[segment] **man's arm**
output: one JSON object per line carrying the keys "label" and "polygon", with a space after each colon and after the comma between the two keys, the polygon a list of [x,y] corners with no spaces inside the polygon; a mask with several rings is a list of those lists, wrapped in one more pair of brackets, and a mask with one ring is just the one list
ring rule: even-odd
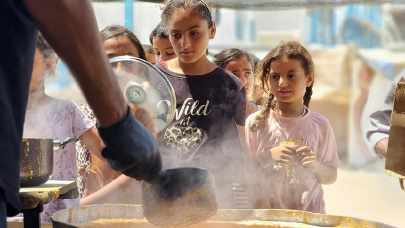
{"label": "man's arm", "polygon": [[56,52],[67,65],[76,79],[98,121],[98,132],[106,147],[102,150],[102,155],[114,170],[136,179],[151,181],[159,175],[162,165],[157,143],[153,137],[143,125],[133,117],[129,110],[112,69],[103,48],[94,13],[89,0],[23,0],[41,32]]}
{"label": "man's arm", "polygon": [[127,110],[127,106],[120,90],[116,79],[104,51],[93,10],[89,0],[24,0],[25,4],[36,22],[39,29],[60,57],[67,65],[76,79],[96,117],[101,126],[109,126],[121,119],[125,114]]}
{"label": "man's arm", "polygon": [[387,154],[388,144],[389,138],[387,138],[389,137],[385,138],[377,142],[377,144],[375,146],[375,150],[378,155],[384,157],[382,158],[386,158]]}
{"label": "man's arm", "polygon": [[370,124],[367,128],[366,135],[367,139],[369,140],[377,155],[380,156],[385,157],[387,152],[388,139],[389,135],[392,109],[393,107],[393,102],[396,88],[396,84],[393,84],[390,90],[386,96],[383,103],[380,108],[371,114],[369,118],[370,120]]}

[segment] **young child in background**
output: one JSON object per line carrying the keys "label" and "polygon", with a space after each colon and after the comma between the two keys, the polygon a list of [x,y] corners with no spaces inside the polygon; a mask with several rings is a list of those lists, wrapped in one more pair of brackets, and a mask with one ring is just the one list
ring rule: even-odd
{"label": "young child in background", "polygon": [[209,40],[214,38],[216,29],[215,23],[212,19],[210,9],[205,1],[199,0],[172,0],[167,2],[162,13],[162,19],[166,25],[170,40],[177,57],[166,62],[167,69],[161,62],[156,64],[166,75],[172,84],[175,91],[177,104],[174,120],[166,130],[158,134],[158,142],[161,153],[164,168],[170,168],[187,166],[194,167],[204,167],[214,174],[220,208],[233,208],[232,178],[237,171],[241,173],[238,177],[242,179],[243,169],[243,152],[239,132],[244,138],[244,131],[246,103],[245,90],[239,79],[234,75],[209,61],[206,54],[207,47]]}
{"label": "young child in background", "polygon": [[254,70],[253,69],[254,65],[253,60],[250,55],[246,52],[235,48],[226,49],[215,55],[213,61],[216,65],[232,73],[240,79],[245,88],[246,92],[246,117],[253,113],[259,110],[260,107],[253,100],[252,102],[251,96],[253,88],[254,78],[253,74]]}
{"label": "young child in background", "polygon": [[176,53],[174,51],[169,39],[169,37],[167,33],[166,25],[162,20],[151,33],[149,39],[150,42],[153,47],[155,54],[156,62],[168,61],[176,57]]}
{"label": "young child in background", "polygon": [[[114,171],[107,163],[90,153],[85,142],[76,144],[78,152],[83,155],[79,157],[84,158],[81,162],[82,171],[82,182],[85,183],[84,192],[81,193],[85,197],[80,200],[82,205],[109,203],[120,203],[137,204],[141,203],[140,182]],[[101,31],[101,37],[106,55],[110,58],[127,55],[146,60],[145,52],[139,40],[133,33],[123,26],[117,25],[108,26]],[[81,107],[88,117],[95,123],[96,119],[92,111],[88,105],[82,105]],[[116,67],[117,73],[126,67]],[[135,108],[130,111],[137,117],[134,113]],[[86,160],[89,156],[91,158]]]}
{"label": "young child in background", "polygon": [[146,58],[147,61],[153,64],[157,64],[156,63],[155,53],[152,45],[146,44],[142,44],[142,46],[145,52]]}
{"label": "young child in background", "polygon": [[313,112],[308,108],[311,98],[314,79],[314,64],[308,51],[297,42],[293,41],[284,41],[275,47],[260,63],[258,67],[258,77],[261,78],[263,89],[270,88],[270,95],[264,109],[249,116],[246,122],[246,142],[251,159],[247,166],[248,180],[252,181],[250,187],[256,190],[256,198],[254,202],[257,207],[270,207],[274,209],[292,209],[326,214],[322,185],[335,183],[337,176],[337,169],[341,164],[337,153],[336,142],[332,128],[328,120],[320,114]]}
{"label": "young child in background", "polygon": [[[38,39],[29,91],[29,95],[25,120],[23,138],[51,138],[56,140],[60,140],[67,137],[77,137],[87,144],[97,155],[101,157],[101,151],[104,146],[101,140],[98,136],[97,131],[94,125],[78,107],[70,100],[59,99],[48,96],[45,92],[45,77],[54,76],[58,57],[40,33]],[[54,150],[54,160],[53,165],[52,180],[67,180],[76,181],[77,175],[76,152],[74,143],[69,143],[64,149]],[[79,199],[57,199],[45,205],[41,214],[41,222],[51,222],[51,217],[54,212],[64,209],[81,205]],[[17,217],[14,217],[9,220],[16,221]]]}

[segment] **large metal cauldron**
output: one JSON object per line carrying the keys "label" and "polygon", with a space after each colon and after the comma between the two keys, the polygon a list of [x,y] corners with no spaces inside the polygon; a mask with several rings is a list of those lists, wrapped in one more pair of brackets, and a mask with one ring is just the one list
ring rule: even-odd
{"label": "large metal cauldron", "polygon": [[42,138],[24,138],[22,142],[20,160],[20,187],[38,186],[48,181],[51,177],[53,170],[53,150],[63,149],[68,143],[77,141],[79,139],[72,137],[70,138],[65,138],[61,140],[57,140]]}
{"label": "large metal cauldron", "polygon": [[[303,225],[298,227],[338,227],[373,228],[393,228],[391,226],[380,223],[359,219],[350,217],[326,215],[316,214],[307,212],[290,210],[253,210],[247,209],[245,210],[219,210],[217,214],[204,224],[193,225],[188,228],[201,227],[205,227],[210,228],[214,227],[229,228],[244,227],[244,223],[248,228],[249,221],[263,221],[260,227],[268,223],[268,227],[278,227],[273,225],[279,223],[279,227],[295,227],[292,225]],[[97,205],[77,207],[63,210],[55,213],[52,218],[54,228],[64,228],[81,227],[77,224],[95,221],[101,219],[144,219],[142,207],[137,205]],[[110,228],[116,227],[135,228],[157,228],[149,223],[145,222],[132,225],[124,224],[117,226],[111,226]],[[91,228],[102,227],[107,227],[105,222],[103,226],[92,225]],[[283,224],[291,223],[291,226],[283,226]],[[213,225],[213,221],[217,221],[217,226]],[[237,225],[235,221],[242,221]],[[99,225],[104,223],[102,221]]]}

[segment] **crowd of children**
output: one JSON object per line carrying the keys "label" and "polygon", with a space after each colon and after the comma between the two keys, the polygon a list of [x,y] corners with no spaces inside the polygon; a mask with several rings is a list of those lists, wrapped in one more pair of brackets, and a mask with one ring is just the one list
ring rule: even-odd
{"label": "crowd of children", "polygon": [[[327,119],[309,108],[315,77],[315,67],[310,54],[301,44],[295,41],[282,41],[256,66],[254,56],[237,48],[228,49],[215,54],[213,63],[207,57],[209,40],[215,38],[216,26],[211,14],[209,3],[203,0],[171,0],[166,3],[161,15],[161,21],[150,35],[150,45],[142,45],[134,34],[123,26],[108,26],[100,32],[106,54],[109,58],[126,55],[148,60],[164,73],[174,88],[177,103],[174,118],[168,127],[155,135],[157,140],[165,169],[186,166],[207,168],[214,176],[220,208],[235,208],[233,185],[237,183],[245,188],[252,208],[293,209],[326,214],[322,185],[334,183],[337,177],[337,169],[340,165],[333,130]],[[30,90],[30,97],[24,130],[24,135],[28,137],[44,137],[58,139],[70,136],[80,137],[81,141],[75,147],[71,145],[60,151],[55,151],[55,160],[53,178],[63,180],[78,180],[82,205],[105,203],[140,203],[140,182],[115,172],[105,162],[101,155],[102,142],[94,129],[95,119],[89,107],[85,105],[78,107],[72,102],[47,96],[44,91],[44,77],[50,74],[55,65],[55,57],[50,47],[43,48],[43,39],[40,35]],[[58,210],[79,205],[79,200],[57,200],[45,206],[42,220],[49,223],[51,214]],[[38,127],[48,126],[47,130]]]}

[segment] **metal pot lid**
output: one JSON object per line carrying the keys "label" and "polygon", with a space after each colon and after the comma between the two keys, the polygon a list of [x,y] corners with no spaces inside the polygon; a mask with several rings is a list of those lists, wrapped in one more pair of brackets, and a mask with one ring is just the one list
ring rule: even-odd
{"label": "metal pot lid", "polygon": [[[147,128],[153,132],[159,132],[166,128],[173,120],[175,112],[176,101],[174,89],[169,81],[162,71],[150,63],[142,59],[130,56],[120,56],[109,59],[111,66],[115,72],[120,88],[123,93],[129,106],[130,105],[134,115],[137,119],[145,125],[143,121],[147,117],[149,122]],[[134,111],[136,110],[142,110],[142,112]],[[152,125],[154,129],[150,129]]]}

